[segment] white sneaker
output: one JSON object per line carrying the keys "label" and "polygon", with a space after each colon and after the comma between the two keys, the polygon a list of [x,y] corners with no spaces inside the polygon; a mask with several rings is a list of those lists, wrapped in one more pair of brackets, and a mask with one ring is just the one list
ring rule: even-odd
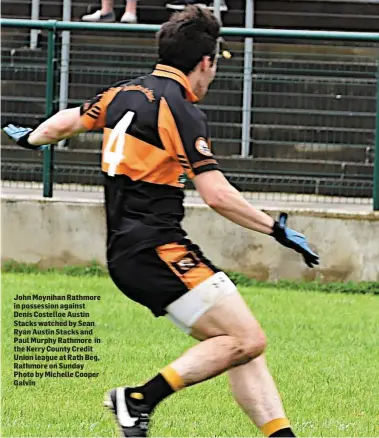
{"label": "white sneaker", "polygon": [[127,23],[132,24],[137,23],[137,17],[136,15],[129,12],[125,12],[121,18],[121,23]]}
{"label": "white sneaker", "polygon": [[102,15],[101,10],[97,10],[97,11],[91,14],[85,15],[81,18],[82,21],[89,22],[115,22],[115,15],[113,11],[107,14]]}

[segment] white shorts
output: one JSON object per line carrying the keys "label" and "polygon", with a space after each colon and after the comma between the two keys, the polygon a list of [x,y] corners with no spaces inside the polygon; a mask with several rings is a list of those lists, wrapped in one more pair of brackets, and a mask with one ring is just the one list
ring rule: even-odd
{"label": "white shorts", "polygon": [[170,320],[186,333],[190,333],[193,326],[201,316],[214,306],[221,302],[226,297],[238,291],[237,288],[224,272],[218,272],[213,275],[186,293],[178,299],[165,308],[167,312],[166,316]]}

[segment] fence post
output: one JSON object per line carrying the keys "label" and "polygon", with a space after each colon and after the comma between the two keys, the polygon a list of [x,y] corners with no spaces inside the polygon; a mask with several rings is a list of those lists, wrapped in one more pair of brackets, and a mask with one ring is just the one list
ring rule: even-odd
{"label": "fence post", "polygon": [[[68,97],[69,68],[70,56],[70,31],[63,31],[61,39],[61,60],[60,85],[59,106],[59,110],[67,109]],[[62,15],[64,21],[71,21],[71,12],[72,4],[71,0],[63,0],[63,11]]]}
{"label": "fence post", "polygon": [[[32,0],[31,13],[31,20],[37,20],[39,19],[40,7],[40,0]],[[31,29],[30,34],[30,48],[32,49],[36,49],[38,44],[38,35],[40,31],[41,30],[35,29]]]}
{"label": "fence post", "polygon": [[214,14],[216,17],[220,22],[221,24],[221,9],[220,11],[221,4],[221,0],[216,0],[213,2],[214,10]]}
{"label": "fence post", "polygon": [[[67,109],[68,99],[69,77],[70,51],[70,31],[62,31],[61,40],[61,54],[60,77],[59,104],[59,110]],[[71,21],[71,0],[64,0],[63,5],[63,21]],[[66,144],[66,140],[63,140],[58,143],[58,148],[62,148]]]}
{"label": "fence post", "polygon": [[[242,135],[241,154],[244,158],[248,157],[250,147],[251,115],[252,93],[252,84],[253,62],[253,39],[249,37],[245,39],[244,54],[244,65],[243,88],[243,97],[242,120]],[[247,0],[246,3],[245,28],[253,28],[254,22],[253,12],[254,6],[254,0]]]}
{"label": "fence post", "polygon": [[[55,85],[55,68],[56,62],[55,55],[56,29],[54,28],[48,30],[48,43],[47,64],[46,87],[46,117],[50,117],[54,111]],[[43,157],[43,197],[53,197],[53,175],[54,153],[54,145],[50,145],[44,152]]]}
{"label": "fence post", "polygon": [[374,164],[374,170],[373,193],[373,209],[377,211],[379,210],[379,52],[378,55],[377,63],[377,67],[376,98],[376,126],[375,133]]}

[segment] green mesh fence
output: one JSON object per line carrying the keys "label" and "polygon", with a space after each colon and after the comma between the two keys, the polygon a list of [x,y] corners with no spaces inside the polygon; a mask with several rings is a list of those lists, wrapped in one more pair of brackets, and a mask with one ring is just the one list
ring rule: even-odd
{"label": "green mesh fence", "polygon": [[[368,206],[372,203],[376,110],[376,95],[379,47],[377,43],[316,41],[297,39],[270,39],[259,37],[254,41],[252,83],[252,104],[249,157],[241,158],[243,79],[243,38],[228,36],[227,41],[233,56],[230,60],[221,60],[218,74],[207,96],[200,106],[207,114],[212,136],[213,149],[228,177],[254,200],[297,203],[364,204]],[[69,106],[76,106],[94,95],[102,88],[115,82],[149,73],[156,62],[156,50],[153,35],[141,32],[126,33],[76,30],[71,33],[69,90]],[[28,29],[7,29],[2,46],[2,104],[3,118],[15,118],[21,123],[34,124],[45,114],[46,69],[47,47],[46,31],[42,31],[39,48],[34,50],[27,49]],[[55,193],[63,191],[90,192],[101,192],[100,156],[101,132],[80,135],[65,142],[64,146],[55,147],[54,162]],[[43,169],[42,155],[16,148],[2,135],[2,159],[3,186],[40,189]],[[59,91],[61,39],[58,32],[57,45],[56,86]]]}
{"label": "green mesh fence", "polygon": [[[28,29],[2,29],[1,66],[1,92],[2,124],[10,120],[28,126],[33,126],[45,117],[46,87],[46,73],[47,53],[46,46],[34,51],[28,50],[29,34]],[[16,147],[2,131],[1,137],[2,171],[2,184],[6,187],[17,187],[28,188],[32,187],[40,191],[42,187],[43,172],[42,165],[43,157],[41,153],[37,153]]]}
{"label": "green mesh fence", "polygon": [[238,179],[248,189],[252,190],[292,192],[317,195],[332,195],[340,198],[335,201],[346,202],[345,197],[371,197],[373,188],[373,163],[375,138],[377,53],[377,48],[330,45],[272,45],[259,44],[254,54],[253,100],[250,153],[254,161],[254,177],[240,175]]}

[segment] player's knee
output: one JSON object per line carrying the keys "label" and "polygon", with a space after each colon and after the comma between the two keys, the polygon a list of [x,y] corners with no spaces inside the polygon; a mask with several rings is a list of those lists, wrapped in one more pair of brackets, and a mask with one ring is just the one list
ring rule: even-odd
{"label": "player's knee", "polygon": [[264,332],[262,332],[264,331],[260,329],[245,341],[245,345],[246,353],[249,359],[251,360],[257,357],[263,353],[266,347],[267,343],[266,337]]}
{"label": "player's knee", "polygon": [[267,343],[266,337],[263,330],[259,329],[253,336],[248,336],[241,338],[236,338],[236,347],[238,351],[239,362],[246,363],[252,360],[261,355],[264,351],[266,347]]}

